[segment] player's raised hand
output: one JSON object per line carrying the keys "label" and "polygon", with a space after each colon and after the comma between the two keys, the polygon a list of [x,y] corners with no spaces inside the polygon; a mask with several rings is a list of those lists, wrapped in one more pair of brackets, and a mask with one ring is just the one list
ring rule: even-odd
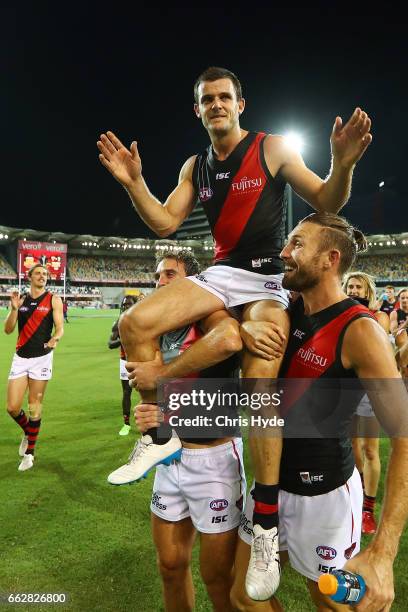
{"label": "player's raised hand", "polygon": [[130,150],[126,148],[113,132],[109,131],[105,134],[102,134],[97,142],[97,146],[100,152],[99,159],[104,167],[108,169],[111,174],[126,188],[135,181],[141,178],[142,172],[142,165],[135,140],[131,144]]}
{"label": "player's raised hand", "polygon": [[23,299],[24,298],[20,298],[20,295],[18,291],[13,291],[10,296],[10,298],[11,308],[14,310],[18,310],[21,305],[22,305]]}
{"label": "player's raised hand", "polygon": [[372,136],[370,132],[371,126],[371,121],[366,112],[357,107],[348,121],[344,126],[340,117],[336,117],[330,141],[334,160],[339,163],[345,168],[351,168],[358,162],[372,141]]}

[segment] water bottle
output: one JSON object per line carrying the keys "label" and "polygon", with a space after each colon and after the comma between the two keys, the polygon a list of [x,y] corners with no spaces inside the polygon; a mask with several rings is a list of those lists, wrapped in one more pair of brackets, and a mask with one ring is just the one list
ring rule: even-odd
{"label": "water bottle", "polygon": [[329,595],[333,601],[344,604],[355,605],[360,602],[364,595],[366,590],[366,585],[364,579],[360,575],[344,570],[336,570],[329,574],[324,574],[319,577],[318,584],[320,592],[326,595]]}

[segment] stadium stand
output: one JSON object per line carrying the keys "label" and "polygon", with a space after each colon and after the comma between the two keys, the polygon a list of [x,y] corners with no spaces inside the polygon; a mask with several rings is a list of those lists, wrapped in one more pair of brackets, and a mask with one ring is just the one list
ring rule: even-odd
{"label": "stadium stand", "polygon": [[[154,288],[154,273],[156,256],[164,249],[174,250],[187,249],[192,251],[203,269],[211,265],[213,254],[213,243],[211,238],[178,240],[130,239],[122,237],[110,237],[70,234],[4,227],[0,226],[0,272],[0,302],[7,305],[9,293],[18,286],[17,273],[17,241],[22,240],[67,244],[68,250],[66,292],[66,297],[71,305],[77,304],[96,307],[105,306],[117,306],[126,291],[140,291],[148,293]],[[358,257],[354,267],[374,276],[380,296],[385,285],[392,282],[397,291],[408,284],[408,232],[396,235],[384,235],[368,236],[369,250]],[[65,291],[61,280],[50,287],[52,291],[61,295]]]}

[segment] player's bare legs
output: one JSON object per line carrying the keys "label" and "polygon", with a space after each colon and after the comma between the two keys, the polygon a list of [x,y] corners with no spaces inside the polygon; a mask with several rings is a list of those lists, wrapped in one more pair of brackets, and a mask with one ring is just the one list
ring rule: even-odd
{"label": "player's bare legs", "polygon": [[28,376],[24,376],[14,379],[9,379],[8,383],[7,392],[7,410],[10,415],[14,418],[18,416],[21,410],[23,404],[25,393],[27,389],[28,383]]}
{"label": "player's bare legs", "polygon": [[[119,333],[128,361],[135,362],[154,361],[158,349],[158,336],[183,327],[224,308],[224,303],[210,292],[203,289],[188,279],[184,278],[171,282],[123,313],[119,321]],[[178,437],[172,437],[171,428],[165,424],[160,431],[155,428],[148,430],[138,442],[127,463],[110,474],[107,479],[110,484],[119,485],[136,482],[145,477],[151,468],[160,463],[169,464],[181,457],[181,443]],[[141,391],[142,401],[146,403],[156,403],[156,390],[151,391]]]}
{"label": "player's bare legs", "polygon": [[234,563],[235,552],[237,540],[237,528],[222,533],[200,534],[200,571],[215,612],[228,612],[232,610],[230,602],[230,592],[232,584],[232,571]]}
{"label": "player's bare legs", "polygon": [[191,612],[194,608],[195,598],[191,570],[191,556],[196,532],[189,517],[177,522],[168,522],[152,513],[152,528],[153,538],[157,551],[157,561],[162,580],[164,601],[166,612]]}
{"label": "player's bare legs", "polygon": [[[265,600],[271,597],[279,585],[278,526],[279,520],[278,509],[279,475],[282,446],[281,431],[276,428],[260,428],[250,427],[249,443],[255,478],[255,487],[252,494],[255,502],[253,518],[254,532],[251,557],[246,582],[247,593],[255,600]],[[259,383],[254,381],[253,391],[273,393],[277,391],[272,384],[267,386],[266,381],[275,380],[278,376],[285,346],[282,346],[282,357],[268,361],[245,350],[243,358],[242,371],[244,378],[259,379]],[[250,304],[244,309],[244,320],[270,321],[279,325],[287,338],[290,324],[288,314],[280,303],[272,301],[264,301]],[[279,409],[269,405],[262,408],[256,413],[268,419],[279,415]]]}
{"label": "player's bare legs", "polygon": [[[33,464],[34,451],[40,428],[41,422],[42,401],[48,381],[36,380],[24,376],[16,379],[9,379],[7,390],[7,410],[10,415],[20,426],[24,432],[24,436],[19,449],[19,453],[23,458],[18,471],[25,471],[31,468]],[[24,397],[28,387],[28,416],[22,408]]]}

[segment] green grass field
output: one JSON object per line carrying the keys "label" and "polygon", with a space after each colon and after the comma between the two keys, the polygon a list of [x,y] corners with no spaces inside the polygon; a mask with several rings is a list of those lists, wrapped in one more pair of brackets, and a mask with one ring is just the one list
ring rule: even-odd
{"label": "green grass field", "polygon": [[[135,430],[125,439],[117,436],[121,425],[121,389],[118,373],[118,352],[108,350],[107,342],[111,327],[117,315],[114,311],[78,311],[70,309],[70,324],[66,325],[64,338],[55,353],[53,379],[48,387],[44,404],[43,419],[34,468],[24,473],[18,472],[18,448],[22,431],[4,411],[1,418],[0,475],[0,593],[27,592],[67,593],[69,602],[63,606],[46,605],[24,606],[0,605],[0,610],[24,609],[49,610],[56,608],[78,612],[99,611],[128,611],[153,612],[163,610],[154,550],[150,535],[149,511],[152,477],[134,486],[112,487],[106,483],[106,475],[125,461],[135,439]],[[297,612],[313,610],[303,579],[287,568],[278,594],[286,610]],[[396,601],[392,610],[403,611],[407,610],[408,588],[405,568],[408,560],[407,538],[405,533],[396,566]],[[7,378],[16,338],[2,333],[0,337],[0,393],[5,398]],[[196,586],[196,611],[210,611],[211,607],[199,578],[196,545],[194,559],[194,578]],[[388,454],[388,441],[382,440],[383,464]],[[246,454],[247,480],[251,481],[250,465]],[[1,324],[7,311],[0,309]]]}

